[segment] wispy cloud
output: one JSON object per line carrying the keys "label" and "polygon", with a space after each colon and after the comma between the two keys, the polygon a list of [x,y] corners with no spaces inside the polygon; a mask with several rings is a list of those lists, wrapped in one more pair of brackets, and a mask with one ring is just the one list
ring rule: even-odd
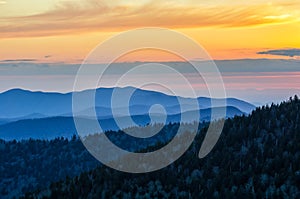
{"label": "wispy cloud", "polygon": [[161,26],[171,28],[184,28],[213,26],[230,27],[235,27],[252,26],[287,22],[294,19],[299,19],[291,12],[286,15],[287,7],[291,7],[291,3],[272,5],[261,3],[247,5],[215,4],[180,4],[173,1],[164,2],[153,0],[146,3],[132,4],[124,4],[120,3],[110,4],[94,0],[91,0],[84,3],[60,3],[53,9],[44,13],[27,16],[7,17],[0,19],[0,37],[37,36],[45,36],[63,34],[67,34],[72,32],[97,31],[110,31],[148,26]]}
{"label": "wispy cloud", "polygon": [[[215,60],[216,64],[223,75],[241,74],[249,74],[251,75],[260,73],[277,72],[281,73],[284,72],[300,72],[300,61],[296,60],[272,59],[240,59],[238,60]],[[49,63],[31,62],[36,60],[34,59],[16,59],[14,60],[0,60],[0,69],[1,71],[0,76],[17,75],[23,76],[24,75],[37,75],[35,76],[44,75],[71,75],[75,76],[81,64],[58,63],[58,62]],[[106,75],[121,75],[125,73],[129,70],[144,62],[128,62],[126,63],[117,63],[111,64],[111,69],[106,71]],[[193,74],[194,71],[187,62],[161,62],[161,63],[169,66],[177,71],[179,71],[183,74]],[[95,68],[95,70],[99,67],[106,67],[106,64],[89,64],[85,66],[87,67]],[[208,61],[199,61],[200,66],[207,66]],[[153,74],[157,75],[161,74],[154,70],[152,74],[149,73],[150,77],[153,77]],[[92,73],[90,75],[94,76],[96,74]],[[17,66],[18,70],[15,69]]]}
{"label": "wispy cloud", "polygon": [[273,55],[286,56],[291,57],[300,56],[300,49],[294,48],[290,49],[279,49],[264,51],[257,52],[257,54],[266,54]]}
{"label": "wispy cloud", "polygon": [[20,62],[35,62],[39,60],[36,59],[3,59],[5,60],[0,60],[0,62],[5,63]]}

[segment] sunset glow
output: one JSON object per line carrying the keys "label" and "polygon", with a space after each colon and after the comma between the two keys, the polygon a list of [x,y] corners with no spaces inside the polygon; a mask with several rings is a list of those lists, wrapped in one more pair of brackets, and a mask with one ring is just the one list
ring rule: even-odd
{"label": "sunset glow", "polygon": [[[63,0],[24,1],[12,0],[0,0],[0,92],[14,88],[22,88],[32,90],[63,92],[72,92],[75,76],[80,66],[90,53],[101,43],[129,30],[153,27],[170,29],[187,36],[205,49],[210,57],[215,61],[222,74],[228,96],[248,100],[255,103],[262,104],[272,101],[281,101],[292,95],[300,93],[299,65],[300,53],[300,5],[298,1],[292,0],[272,0],[268,1],[254,0],[249,1],[223,0],[198,1],[194,0],[181,1],[133,0],[118,0],[114,1],[102,0],[73,1]],[[141,49],[126,53],[115,59],[114,62],[121,63],[120,67],[128,67],[132,64],[146,62],[161,62],[184,66],[185,60],[179,56],[162,50],[150,49]],[[101,64],[112,62],[108,57],[118,51],[120,47],[129,45],[133,41],[129,39],[117,45],[110,46],[91,63]],[[171,44],[189,55],[189,61],[203,61],[203,57],[180,41],[174,40]],[[197,79],[192,83],[199,92],[199,96],[206,96],[206,85]],[[140,78],[154,78],[153,74],[147,76],[138,76],[132,77],[132,82]],[[110,81],[115,76],[108,76],[108,84],[99,86],[111,86]],[[168,78],[172,81],[173,76],[162,76],[163,79]],[[159,72],[154,76],[159,78]],[[173,85],[179,88],[183,85]],[[164,40],[157,42],[162,44]]]}
{"label": "sunset glow", "polygon": [[[165,2],[157,1],[112,1],[99,1],[95,0],[83,1],[33,1],[1,0],[0,5],[0,59],[36,59],[42,62],[79,62],[98,44],[117,33],[134,28],[140,28],[152,26],[170,28],[186,34],[203,46],[214,59],[267,58],[278,58],[278,56],[258,55],[257,52],[268,49],[289,48],[300,48],[300,5],[297,1],[289,0],[274,0],[266,2],[257,0],[251,1],[218,0],[208,1],[169,1]],[[131,61],[144,61],[133,57]],[[157,59],[162,59],[155,55]]]}

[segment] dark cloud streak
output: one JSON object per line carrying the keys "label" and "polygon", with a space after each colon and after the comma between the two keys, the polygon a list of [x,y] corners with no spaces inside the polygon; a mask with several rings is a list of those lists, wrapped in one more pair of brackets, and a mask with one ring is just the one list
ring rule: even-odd
{"label": "dark cloud streak", "polygon": [[292,49],[278,49],[274,50],[262,51],[256,53],[258,54],[262,54],[273,55],[286,56],[291,57],[300,56],[300,49],[294,48]]}
{"label": "dark cloud streak", "polygon": [[5,63],[8,62],[36,62],[40,60],[34,59],[6,59],[4,60],[0,60],[0,62],[4,63],[3,62]]}

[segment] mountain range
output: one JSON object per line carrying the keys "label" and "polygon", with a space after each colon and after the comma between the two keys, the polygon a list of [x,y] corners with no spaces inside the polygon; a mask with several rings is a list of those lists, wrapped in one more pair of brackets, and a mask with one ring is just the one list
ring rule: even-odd
{"label": "mountain range", "polygon": [[[14,89],[1,93],[0,94],[0,118],[5,119],[14,119],[18,118],[29,119],[53,116],[68,116],[72,115],[72,98],[73,92],[65,93],[43,92],[36,92],[19,89]],[[184,102],[182,106],[188,109],[193,99],[169,95],[155,91],[144,90],[132,87],[127,87],[121,88],[118,87],[114,88],[100,88],[95,91],[95,103],[96,109],[99,109],[99,116],[107,116],[111,114],[111,101],[112,93],[116,91],[124,94],[132,92],[133,93],[129,103],[130,111],[133,113],[130,115],[143,114],[148,112],[149,107],[155,104],[160,104],[173,114],[180,112],[180,107],[179,100]],[[227,106],[233,106],[246,113],[250,113],[255,107],[251,104],[241,100],[233,98],[227,98],[226,101]],[[197,98],[200,109],[211,108],[211,101],[212,99],[204,97]],[[74,92],[83,99],[95,90],[84,90],[79,92]],[[213,99],[216,103],[221,102],[222,99]],[[83,113],[87,109],[92,108],[88,106],[82,109]],[[121,109],[125,107],[117,107]]]}
{"label": "mountain range", "polygon": [[[100,88],[95,90],[86,90],[74,93],[82,99],[89,97],[91,92],[95,92],[95,111],[100,124],[103,131],[112,130],[120,130],[114,119],[126,120],[130,116],[137,125],[143,126],[151,122],[149,115],[149,110],[153,105],[158,104],[164,107],[166,116],[159,110],[152,110],[151,116],[154,121],[178,122],[181,121],[182,112],[186,114],[187,122],[193,121],[195,113],[199,110],[200,116],[200,120],[209,120],[212,108],[217,112],[226,108],[226,117],[232,117],[236,115],[249,114],[256,106],[238,99],[232,98],[226,98],[226,107],[212,107],[212,99],[217,104],[221,105],[222,99],[213,99],[202,97],[196,99],[200,106],[196,111],[191,104],[195,99],[169,95],[155,91],[144,90],[132,87],[127,87],[121,88],[117,87],[115,88]],[[72,92],[68,93],[35,92],[21,89],[13,89],[0,94],[0,138],[5,139],[22,139],[35,138],[48,139],[62,136],[69,137],[76,133],[72,110]],[[112,96],[115,91],[125,95],[132,92],[128,107],[122,106],[116,107],[114,112],[115,116],[112,112],[111,102]],[[86,105],[83,100],[80,111],[76,112],[76,117],[88,124],[91,118],[90,112],[94,109],[90,105]],[[87,124],[86,132],[93,132],[96,131]],[[129,115],[125,112],[129,108]]]}
{"label": "mountain range", "polygon": [[[52,117],[33,119],[26,119],[7,123],[0,125],[0,138],[6,140],[12,140],[14,139],[19,140],[32,138],[35,139],[53,139],[59,137],[71,138],[75,134],[77,134],[77,132],[73,117],[65,117],[59,116],[57,117]],[[145,115],[137,115],[131,116],[132,120],[139,126],[144,126],[150,123],[152,118],[155,121],[161,121],[163,124],[165,119],[166,123],[175,122],[181,122],[181,114],[168,115],[166,118],[164,116],[157,114],[153,115],[151,119],[149,115],[143,114]],[[107,118],[103,119],[97,119],[103,131],[107,131],[111,130],[116,131],[121,130],[117,124],[114,118]],[[83,118],[78,118],[78,120],[85,124],[83,131],[86,135],[96,133],[98,133],[98,129],[92,125],[93,121],[91,118]],[[226,118],[227,117],[233,117],[237,115],[243,115],[243,113],[238,109],[234,107],[226,107]],[[206,109],[200,109],[200,121],[209,121],[211,113],[211,108]],[[193,118],[195,114],[194,111],[189,111],[184,113],[186,116],[186,121],[182,122],[191,122],[195,120]],[[118,120],[126,122],[129,116],[118,117]],[[225,108],[225,107],[218,107],[214,108],[216,112],[220,111]],[[131,127],[131,125],[129,124],[123,128]],[[222,117],[221,115],[216,117]]]}

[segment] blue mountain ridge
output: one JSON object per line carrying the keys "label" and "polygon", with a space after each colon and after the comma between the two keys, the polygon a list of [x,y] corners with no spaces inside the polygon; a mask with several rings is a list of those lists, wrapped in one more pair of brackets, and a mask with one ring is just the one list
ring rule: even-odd
{"label": "blue mountain ridge", "polygon": [[[11,121],[15,121],[21,119],[30,119],[60,116],[72,116],[72,92],[66,93],[36,92],[19,89],[13,89],[0,94],[0,124]],[[118,87],[114,88],[102,88],[96,89],[95,100],[96,111],[98,117],[107,118],[112,117],[111,104],[112,93],[116,90],[121,94],[125,95],[130,92],[133,92],[128,105],[121,107],[117,107],[117,112],[129,106],[130,111],[130,115],[140,115],[147,114],[151,106],[155,104],[160,104],[165,108],[168,114],[175,114],[180,112],[194,110],[189,107],[194,99],[168,95],[160,92],[139,89],[132,87],[127,87],[121,88]],[[226,106],[230,106],[235,107],[245,113],[249,113],[256,108],[255,106],[247,102],[233,98],[226,98]],[[224,99],[212,99],[204,97],[197,98],[200,109],[211,108],[211,100],[217,103],[222,101]],[[89,104],[85,104],[83,99],[82,108],[77,115],[81,115],[86,116],[85,112],[88,113],[91,108]],[[86,90],[74,93],[84,99],[91,94],[95,90]],[[183,111],[180,108],[179,100],[185,103],[180,105],[184,107]]]}
{"label": "blue mountain ridge", "polygon": [[[211,112],[212,108],[216,110],[221,110],[225,107],[212,107],[211,100],[214,100],[218,106],[223,99],[213,99],[202,97],[196,99],[200,106],[196,110],[192,103],[195,99],[173,96],[158,92],[127,87],[121,88],[118,87],[114,88],[101,88],[94,90],[86,90],[78,92],[73,92],[82,100],[81,109],[74,115],[86,125],[85,133],[98,133],[97,130],[92,128],[91,121],[92,116],[90,112],[94,111],[103,131],[112,130],[118,130],[122,129],[116,124],[115,117],[122,121],[127,121],[129,116],[139,126],[144,126],[152,122],[160,123],[167,122],[190,122],[195,121],[195,115],[199,110],[201,122],[210,120]],[[70,137],[77,133],[73,119],[72,106],[72,92],[68,93],[58,93],[36,92],[19,89],[13,89],[0,94],[0,139],[4,139],[9,140],[16,139],[16,140],[33,138],[40,139],[49,139],[57,137]],[[227,98],[226,101],[226,117],[232,117],[236,115],[248,114],[256,107],[244,101],[233,98]],[[112,111],[111,100],[114,91],[119,92],[121,97],[118,97],[114,113]],[[87,98],[95,91],[95,108],[90,107],[90,104],[85,104]],[[153,120],[151,121],[149,114],[150,107],[159,103],[165,110],[165,116],[160,110],[152,110],[150,114]],[[132,93],[128,107],[122,105],[123,96]],[[126,123],[124,128],[132,126],[132,123]],[[182,121],[181,117],[184,112],[186,121]]]}
{"label": "blue mountain ridge", "polygon": [[[67,117],[57,116],[59,117],[54,117],[34,119],[28,119],[16,121],[0,125],[0,139],[9,140],[14,140],[31,139],[29,138],[38,139],[53,139],[57,137],[63,137],[70,138],[77,133],[73,117]],[[186,120],[184,121],[181,120],[181,113],[171,115],[167,115],[165,123],[173,122],[191,122],[195,121],[194,117],[196,113],[193,111],[188,111],[184,113],[182,113],[186,115]],[[121,130],[116,123],[115,118],[108,118],[104,119],[97,119],[101,127],[103,132],[105,131],[114,130],[114,131]],[[98,129],[94,128],[92,124],[93,120],[87,117],[77,118],[78,121],[82,122],[85,126],[84,132],[86,135],[90,134],[99,133]],[[229,107],[217,107],[213,108],[217,113],[217,117],[222,117],[222,115],[218,115],[218,112],[223,110],[226,108],[226,118],[233,116],[245,114],[238,109],[234,107],[229,106]],[[146,114],[142,115],[135,115],[131,116],[132,120],[139,126],[143,126],[147,125],[151,123],[151,119],[149,115]],[[211,114],[211,108],[199,110],[200,118],[201,121],[209,121]],[[153,114],[152,117],[155,121],[162,121],[163,117],[161,114]],[[125,116],[117,118],[122,121],[126,120],[128,116]],[[130,125],[125,127],[131,127]]]}

